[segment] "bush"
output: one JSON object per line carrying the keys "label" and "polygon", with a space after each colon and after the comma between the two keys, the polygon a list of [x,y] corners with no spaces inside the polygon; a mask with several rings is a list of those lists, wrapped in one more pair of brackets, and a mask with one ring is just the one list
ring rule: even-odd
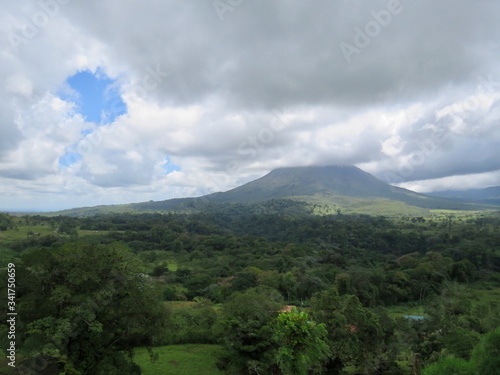
{"label": "bush", "polygon": [[472,363],[460,358],[449,357],[445,357],[427,367],[423,371],[423,375],[478,375],[475,365]]}
{"label": "bush", "polygon": [[163,338],[159,344],[164,345],[198,343],[207,344],[214,343],[216,339],[213,334],[212,330],[217,318],[217,314],[213,307],[207,303],[198,303],[194,306],[172,309],[167,320],[167,328]]}
{"label": "bush", "polygon": [[170,301],[172,301],[176,300],[177,294],[177,292],[175,286],[167,285],[163,290],[162,294],[163,300]]}
{"label": "bush", "polygon": [[479,344],[474,348],[471,361],[477,366],[479,375],[491,375],[500,374],[500,327],[495,330],[485,335]]}
{"label": "bush", "polygon": [[168,273],[168,268],[167,263],[163,262],[162,264],[155,266],[151,274],[151,275],[155,277],[159,277],[164,275]]}
{"label": "bush", "polygon": [[450,331],[445,338],[445,345],[449,352],[451,354],[458,358],[460,358],[468,360],[474,347],[479,343],[480,339],[480,335],[476,332],[467,330],[460,327],[456,327]]}

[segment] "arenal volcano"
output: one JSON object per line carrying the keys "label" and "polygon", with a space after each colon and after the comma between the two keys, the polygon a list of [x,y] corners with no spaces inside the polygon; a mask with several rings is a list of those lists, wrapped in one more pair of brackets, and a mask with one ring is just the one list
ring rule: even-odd
{"label": "arenal volcano", "polygon": [[413,206],[428,208],[438,208],[461,209],[470,208],[467,204],[429,196],[393,186],[354,166],[317,166],[278,168],[258,179],[236,188],[222,193],[218,193],[208,196],[213,202],[242,203],[260,202],[265,200],[292,197],[323,196],[344,196],[356,198],[380,198],[403,202]]}
{"label": "arenal volcano", "polygon": [[378,214],[392,214],[421,213],[429,209],[457,209],[464,210],[494,208],[494,206],[430,196],[393,186],[354,166],[329,165],[331,166],[313,166],[280,168],[273,170],[264,176],[241,186],[225,192],[219,192],[196,198],[179,198],[160,201],[154,201],[115,206],[103,206],[65,210],[59,214],[83,216],[114,212],[190,212],[202,210],[211,205],[226,204],[259,204],[270,200],[291,199],[308,204],[341,208],[351,212]]}

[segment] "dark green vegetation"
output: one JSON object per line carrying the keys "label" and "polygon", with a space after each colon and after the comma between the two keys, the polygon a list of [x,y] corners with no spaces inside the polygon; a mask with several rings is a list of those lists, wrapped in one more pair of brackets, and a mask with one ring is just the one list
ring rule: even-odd
{"label": "dark green vegetation", "polygon": [[[1,216],[0,240],[3,280],[8,261],[16,264],[18,322],[16,336],[18,367],[45,369],[47,374],[63,371],[67,374],[127,374],[150,373],[193,374],[410,374],[416,352],[427,374],[494,374],[497,368],[500,315],[500,214],[493,212],[435,212],[427,216],[401,216],[397,218],[342,214],[316,216],[306,203],[288,200],[274,200],[256,204],[208,204],[203,211],[186,214],[110,214],[87,217]],[[7,325],[1,323],[0,340],[2,348],[7,348]],[[403,315],[424,315],[424,320],[404,319]],[[7,303],[0,305],[4,317]],[[7,295],[5,282],[0,293]],[[296,306],[284,312],[286,305]]]}
{"label": "dark green vegetation", "polygon": [[421,194],[405,189],[392,186],[353,166],[312,166],[308,167],[282,168],[274,170],[265,176],[229,191],[216,193],[197,198],[174,199],[156,202],[153,201],[126,205],[102,206],[66,210],[59,213],[70,216],[90,216],[98,214],[131,212],[140,213],[170,212],[183,213],[201,212],[223,204],[250,204],[263,203],[272,200],[279,202],[292,200],[297,203],[295,208],[303,213],[330,214],[340,211],[344,213],[373,214],[389,216],[398,216],[405,215],[420,216],[428,214],[430,209],[442,209],[465,210],[498,208],[498,202],[488,201],[491,205],[459,200],[450,200]]}
{"label": "dark green vegetation", "polygon": [[[485,335],[479,343],[474,348],[471,355],[471,359],[467,360],[462,357],[445,357],[430,365],[424,371],[424,375],[440,375],[444,374],[465,375],[494,375],[500,373],[500,328],[497,329]],[[460,341],[460,337],[455,338]]]}

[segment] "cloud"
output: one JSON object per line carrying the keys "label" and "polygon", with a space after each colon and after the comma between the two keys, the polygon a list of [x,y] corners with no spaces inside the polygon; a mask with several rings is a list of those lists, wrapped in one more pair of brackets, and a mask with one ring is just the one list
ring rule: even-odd
{"label": "cloud", "polygon": [[[497,152],[500,141],[499,79],[498,15],[500,4],[490,1],[478,5],[465,0],[453,2],[396,0],[363,2],[358,0],[308,2],[255,0],[229,4],[230,10],[221,15],[211,2],[185,3],[170,1],[121,2],[117,0],[96,1],[29,0],[22,3],[5,3],[0,20],[0,178],[7,194],[0,201],[0,207],[31,208],[42,200],[44,208],[148,200],[197,195],[232,188],[280,166],[323,164],[355,164],[389,182],[410,184],[422,190],[434,185],[456,187],[462,177],[499,171]],[[80,113],[77,100],[61,94],[68,79],[81,71],[101,72],[111,79],[128,109],[102,127]],[[349,44],[357,51],[347,56],[341,47]],[[181,170],[165,170],[166,158]]]}
{"label": "cloud", "polygon": [[447,190],[463,190],[488,187],[493,186],[500,186],[500,169],[494,171],[482,173],[477,173],[465,175],[456,175],[433,179],[429,179],[422,181],[414,181],[398,184],[401,187],[416,191],[424,192],[431,192]]}

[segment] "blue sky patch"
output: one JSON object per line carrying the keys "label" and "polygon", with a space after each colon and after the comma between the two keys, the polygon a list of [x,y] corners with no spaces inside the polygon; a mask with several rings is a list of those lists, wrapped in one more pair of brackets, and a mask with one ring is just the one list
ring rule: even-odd
{"label": "blue sky patch", "polygon": [[60,95],[63,100],[74,101],[77,105],[77,111],[84,117],[86,122],[92,122],[101,125],[110,124],[119,116],[127,113],[127,107],[120,95],[119,87],[116,80],[111,79],[99,69],[94,73],[87,70],[77,73],[66,80],[67,88]]}
{"label": "blue sky patch", "polygon": [[169,155],[167,155],[165,159],[165,163],[163,164],[163,168],[165,171],[166,176],[174,171],[180,171],[181,169],[182,168],[178,165],[172,163]]}
{"label": "blue sky patch", "polygon": [[81,160],[82,160],[82,156],[78,153],[76,152],[69,151],[59,158],[58,163],[60,168],[67,168]]}
{"label": "blue sky patch", "polygon": [[80,131],[81,134],[86,136],[87,135],[92,134],[92,130],[88,129],[85,129]]}

